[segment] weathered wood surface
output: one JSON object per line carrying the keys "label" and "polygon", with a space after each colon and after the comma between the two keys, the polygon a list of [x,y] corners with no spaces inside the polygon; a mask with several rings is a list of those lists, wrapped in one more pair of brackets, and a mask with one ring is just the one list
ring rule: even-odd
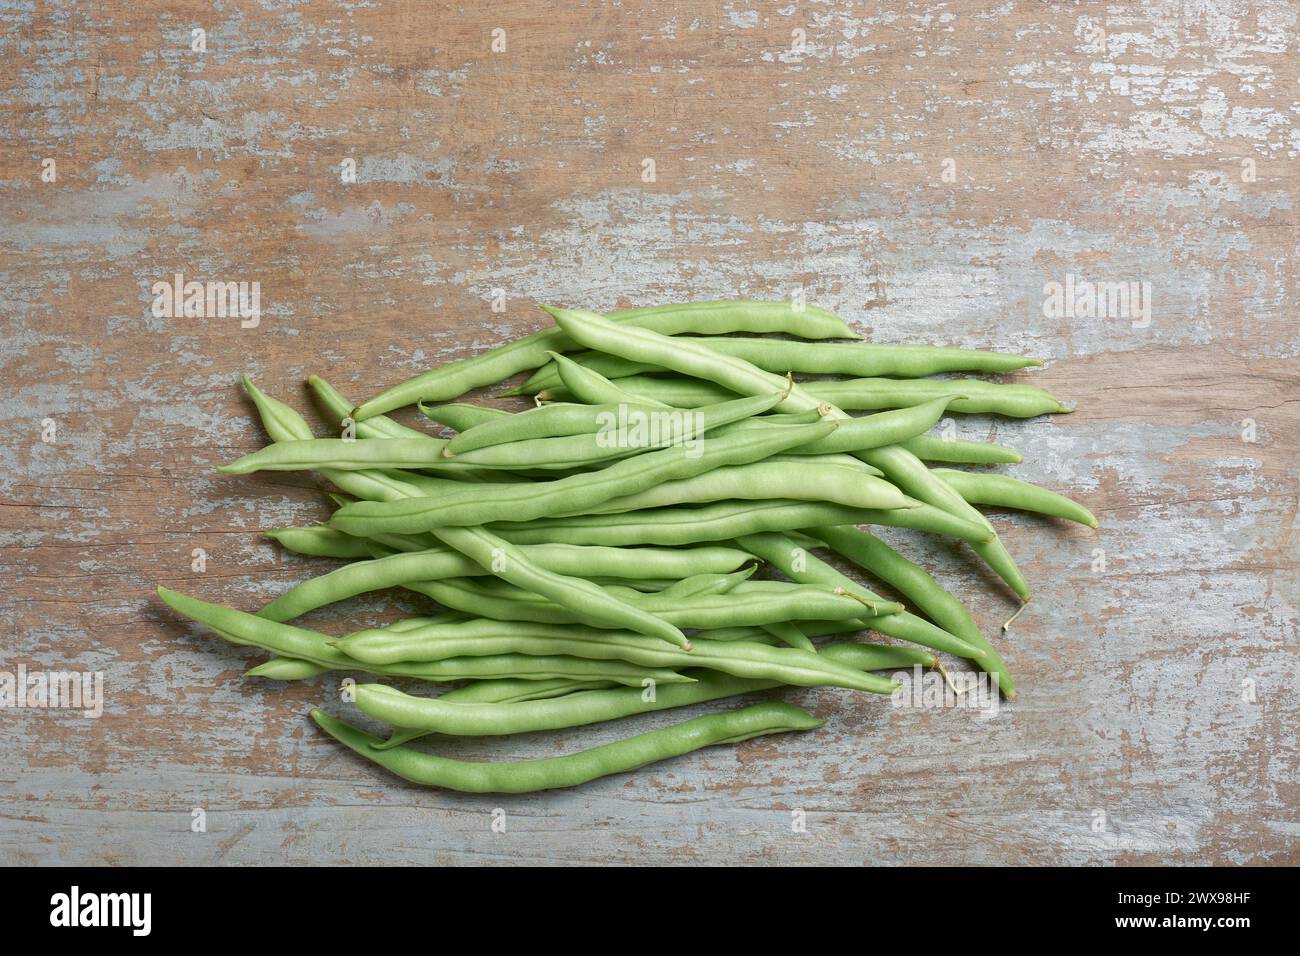
{"label": "weathered wood surface", "polygon": [[[1289,2],[768,4],[699,2],[596,4],[109,3],[10,3],[0,16],[0,286],[3,290],[3,666],[103,670],[109,699],[98,721],[50,711],[0,709],[0,860],[12,863],[522,862],[1293,863],[1297,854],[1297,329],[1296,210],[1300,121],[1296,6]],[[322,564],[276,553],[257,532],[327,514],[311,476],[219,477],[212,467],[264,442],[236,385],[239,372],[306,409],[302,378],[319,371],[355,397],[541,325],[536,300],[601,308],[699,298],[788,296],[799,286],[880,342],[919,341],[1028,351],[1050,360],[1029,379],[1079,403],[1076,415],[1023,422],[961,417],[959,435],[1005,440],[1028,456],[1013,473],[1076,495],[1102,517],[1100,532],[1012,515],[995,518],[1037,594],[1003,644],[1023,696],[989,720],[962,710],[893,709],[883,700],[834,690],[791,694],[831,721],[823,731],[715,749],[570,791],[522,798],[460,796],[405,786],[319,737],[305,715],[317,702],[342,713],[334,679],[284,686],[240,677],[257,658],[176,621],[151,595],[158,583],[251,609]],[[150,286],[178,271],[190,279],[261,282],[263,320],[152,317]],[[1151,283],[1152,319],[1044,316],[1044,283],[1077,279]],[[1012,605],[964,551],[900,532],[887,536],[933,568],[992,634]],[[670,720],[659,716],[566,734],[439,744],[449,754],[539,756]],[[352,621],[419,604],[389,594],[346,609]],[[190,832],[194,807],[206,809],[207,833]],[[191,51],[191,28],[206,28],[206,52]],[[41,182],[42,159],[57,161],[57,182]],[[205,574],[190,571],[194,548],[209,555]],[[344,159],[356,160],[357,182],[340,182]]]}

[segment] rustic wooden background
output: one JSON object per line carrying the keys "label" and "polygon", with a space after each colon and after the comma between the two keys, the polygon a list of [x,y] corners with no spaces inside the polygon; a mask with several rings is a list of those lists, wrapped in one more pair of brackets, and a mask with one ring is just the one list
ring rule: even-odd
{"label": "rustic wooden background", "polygon": [[[1297,863],[1297,461],[1300,408],[1296,207],[1300,144],[1297,7],[1289,1],[775,3],[633,0],[621,3],[18,3],[0,11],[0,289],[3,293],[2,666],[102,670],[109,700],[100,720],[34,710],[0,710],[0,860],[10,863],[601,862],[634,863]],[[159,583],[250,609],[327,564],[277,553],[257,532],[327,514],[313,476],[222,477],[212,467],[264,442],[236,383],[240,371],[306,410],[303,377],[317,371],[355,397],[540,326],[537,300],[603,309],[697,298],[789,296],[801,288],[875,339],[1007,348],[1044,356],[1048,367],[1022,376],[1080,404],[1076,415],[1022,422],[961,417],[958,435],[1007,441],[1028,455],[1015,473],[1080,497],[1103,519],[1100,532],[1019,516],[996,516],[1037,595],[1003,644],[1023,696],[989,720],[969,711],[894,709],[884,700],[834,690],[791,694],[831,720],[823,731],[707,751],[571,791],[520,798],[464,796],[406,786],[321,738],[305,715],[314,703],[345,714],[334,679],[283,686],[240,676],[258,658],[176,620],[151,594]],[[262,322],[152,317],[150,286],[178,272],[190,279],[261,282]],[[1153,310],[1145,328],[1124,316],[1045,318],[1044,283],[1082,279],[1150,282]],[[888,537],[936,570],[992,634],[1012,606],[964,551],[902,532]],[[659,714],[639,722],[500,742],[446,741],[443,752],[471,756],[552,754],[670,720]],[[352,622],[420,605],[391,593],[344,609]],[[338,612],[311,616],[324,629],[343,626]],[[206,832],[191,832],[192,809],[206,811]]]}

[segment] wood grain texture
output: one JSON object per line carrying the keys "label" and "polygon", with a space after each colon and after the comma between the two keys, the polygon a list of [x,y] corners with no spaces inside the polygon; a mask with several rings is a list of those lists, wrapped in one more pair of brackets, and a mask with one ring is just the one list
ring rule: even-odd
{"label": "wood grain texture", "polygon": [[[39,3],[18,1],[0,12],[0,288],[4,295],[0,523],[4,667],[102,670],[109,696],[102,718],[0,709],[0,861],[11,863],[235,863],[388,862],[1297,864],[1297,472],[1300,401],[1296,215],[1300,119],[1296,5],[1281,0],[1155,2],[603,3]],[[843,691],[790,693],[830,721],[824,730],[706,751],[565,793],[481,798],[407,787],[319,737],[305,715],[314,703],[342,713],[336,679],[284,686],[239,676],[257,658],[176,621],[151,595],[159,583],[251,610],[325,563],[275,553],[258,530],[324,517],[320,483],[309,476],[220,477],[212,467],[264,442],[236,385],[239,372],[305,409],[302,379],[316,371],[356,397],[541,326],[537,300],[601,309],[700,298],[789,296],[798,287],[877,341],[999,347],[1045,357],[1046,368],[1019,376],[1080,404],[1075,415],[1022,422],[963,416],[957,434],[1008,442],[1027,455],[1013,473],[1077,496],[1102,518],[1100,532],[1009,514],[994,518],[1037,593],[1002,645],[1023,695],[996,715],[903,708]],[[154,318],[150,287],[179,271],[189,279],[261,282],[262,322],[254,329],[228,318]],[[1012,606],[965,550],[901,532],[886,537],[936,572],[992,634]],[[1045,316],[1044,283],[1079,279],[1151,283],[1152,318]],[[453,756],[546,755],[672,720],[662,715],[570,733],[438,744]],[[326,629],[422,605],[385,594],[308,618]],[[193,807],[206,809],[207,833],[190,832]],[[206,29],[206,53],[190,50],[193,27]],[[209,555],[205,574],[190,571],[194,548]],[[57,182],[41,181],[44,158],[57,161]],[[344,159],[356,160],[356,183],[340,181]]]}

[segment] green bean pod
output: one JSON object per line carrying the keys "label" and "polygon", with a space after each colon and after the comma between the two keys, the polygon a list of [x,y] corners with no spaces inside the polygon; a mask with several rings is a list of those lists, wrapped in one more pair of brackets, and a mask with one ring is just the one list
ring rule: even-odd
{"label": "green bean pod", "polygon": [[558,353],[550,352],[550,358],[555,364],[561,381],[565,390],[580,402],[590,405],[621,404],[637,404],[637,399],[614,384],[608,379],[596,372],[573,362]]}
{"label": "green bean pod", "polygon": [[957,393],[965,397],[952,400],[949,406],[950,411],[964,413],[990,413],[1019,418],[1074,411],[1043,389],[1023,384],[999,384],[971,378],[933,380],[916,379],[859,378],[840,381],[819,381],[805,386],[811,395],[844,409],[859,410],[902,407]]}
{"label": "green bean pod", "polygon": [[[768,678],[799,686],[834,686],[886,694],[896,689],[894,683],[804,650],[741,641],[716,643],[697,636],[692,652],[670,647],[651,638],[629,632],[560,625],[505,625],[488,619],[395,634],[379,629],[359,631],[336,642],[337,648],[355,659],[371,665],[424,662],[483,655],[504,654],[562,655],[599,660],[615,659],[650,668],[702,667],[739,677]],[[420,726],[413,723],[397,721],[402,726]]]}
{"label": "green bean pod", "polygon": [[295,471],[328,468],[347,470],[421,468],[437,466],[442,463],[446,440],[426,437],[418,439],[315,439],[277,442],[226,465],[219,466],[217,471],[227,474],[249,474],[260,470],[277,471]]}
{"label": "green bean pod", "polygon": [[[425,733],[494,736],[569,728],[757,692],[783,686],[778,680],[747,679],[701,669],[692,673],[697,682],[655,688],[653,693],[637,688],[615,688],[519,702],[464,703],[445,694],[435,698],[416,697],[387,686],[374,684],[358,685],[354,692],[357,706],[368,715],[409,730],[408,740]],[[831,658],[863,671],[933,665],[934,657],[899,648],[850,644],[829,646],[824,652]],[[377,749],[386,749],[394,744],[391,738]]]}
{"label": "green bean pod", "polygon": [[816,653],[816,648],[811,641],[794,622],[772,622],[761,626],[767,633],[779,640],[787,646],[813,653]]}
{"label": "green bean pod", "polygon": [[769,501],[724,501],[709,505],[653,509],[648,511],[548,518],[530,522],[493,523],[492,530],[516,544],[563,543],[578,545],[631,546],[636,545],[681,545],[733,539],[745,534],[767,531],[790,531],[821,524],[871,524],[906,528],[955,537],[973,543],[989,540],[988,528],[954,516],[933,506],[910,503],[911,507],[889,510],[856,509],[832,504],[773,500]]}
{"label": "green bean pod", "polygon": [[599,514],[634,511],[673,505],[708,503],[723,499],[761,500],[782,499],[829,502],[848,507],[887,510],[910,507],[911,500],[889,482],[838,465],[812,465],[798,469],[782,462],[763,461],[742,465],[720,467],[702,475],[663,483],[635,494],[619,497],[591,506],[583,505],[564,514]]}
{"label": "green bean pod", "polygon": [[365,539],[354,537],[323,525],[321,526],[289,527],[265,531],[264,536],[276,541],[289,550],[302,555],[347,559],[371,557]]}
{"label": "green bean pod", "polygon": [[[659,377],[644,375],[634,375],[610,380],[614,384],[640,402],[657,401],[678,408],[693,408],[735,399],[737,393],[713,382],[678,376]],[[560,384],[537,393],[538,401],[571,401],[575,398]]]}
{"label": "green bean pod", "polygon": [[896,443],[921,460],[970,464],[1013,464],[1022,462],[1023,458],[1016,450],[999,444],[955,439],[948,439],[935,435],[924,434],[901,440]]}
{"label": "green bean pod", "polygon": [[520,441],[596,433],[611,420],[617,422],[620,416],[633,415],[647,416],[662,413],[664,406],[645,403],[616,403],[597,405],[570,403],[553,403],[501,418],[496,418],[463,431],[449,441],[444,453],[449,457],[480,448]]}
{"label": "green bean pod", "polygon": [[340,509],[330,519],[331,527],[363,537],[382,531],[419,532],[450,525],[478,525],[500,521],[527,521],[568,510],[580,503],[595,504],[622,495],[633,494],[661,482],[690,477],[723,465],[752,462],[819,438],[834,431],[834,421],[808,425],[775,427],[760,431],[738,433],[708,440],[701,448],[673,447],[651,452],[612,465],[597,472],[580,474],[543,483],[495,484],[453,489],[437,499],[422,498],[390,501],[360,501]]}
{"label": "green bean pod", "polygon": [[[953,372],[1001,373],[1041,365],[1041,360],[1012,354],[944,347],[855,343],[847,345],[739,337],[701,337],[694,340],[722,354],[740,358],[769,372],[867,377],[892,377],[917,378]],[[609,378],[663,370],[652,364],[594,352],[585,352],[570,356],[572,360]],[[557,384],[559,376],[554,364],[547,364],[516,391],[531,394]]]}
{"label": "green bean pod", "polygon": [[325,635],[305,629],[270,621],[237,610],[205,602],[160,586],[158,593],[164,602],[181,614],[208,626],[220,636],[233,643],[260,647],[281,656],[298,659],[337,670],[363,671],[373,674],[443,682],[471,679],[523,678],[542,680],[562,678],[578,680],[608,680],[631,686],[641,686],[644,680],[666,683],[688,682],[693,679],[667,669],[638,667],[623,661],[594,660],[553,655],[494,655],[457,658],[434,662],[393,664],[381,667],[364,664],[349,657],[333,646]]}
{"label": "green bean pod", "polygon": [[290,681],[308,679],[332,670],[329,666],[291,657],[275,656],[246,671],[244,677],[262,677],[273,680]]}
{"label": "green bean pod", "polygon": [[[791,302],[730,302],[722,301],[626,310],[610,314],[615,322],[634,323],[669,335],[688,332],[719,334],[742,331],[758,334],[778,332],[809,338],[859,338],[834,314],[814,306],[795,307]],[[359,406],[352,416],[358,422],[417,401],[433,402],[448,400],[476,388],[497,383],[518,372],[545,364],[548,351],[571,351],[575,346],[560,329],[551,327],[466,360],[450,363],[415,377],[385,391]]]}
{"label": "green bean pod", "polygon": [[414,783],[461,791],[481,793],[521,793],[576,786],[603,776],[628,771],[716,744],[733,743],[768,734],[819,728],[823,723],[801,709],[788,704],[769,702],[725,713],[712,714],[569,755],[527,761],[478,763],[450,760],[405,747],[377,749],[384,741],[313,708],[311,716],[325,732],[357,753]]}
{"label": "green bean pod", "polygon": [[[850,597],[835,594],[832,589],[790,587],[785,591],[748,591],[739,587],[727,594],[702,594],[666,597],[660,592],[642,593],[630,588],[605,588],[628,603],[680,628],[708,628],[765,624],[785,620],[866,617],[875,613],[892,613],[898,606],[883,599],[873,609]],[[448,579],[410,583],[404,587],[430,597],[445,607],[503,622],[525,622],[551,625],[581,623],[579,616],[569,608],[521,589],[487,588],[476,579]]]}
{"label": "green bean pod", "polygon": [[[696,443],[704,436],[721,434],[722,428],[751,418],[767,410],[780,399],[775,395],[736,398],[691,410],[654,409],[643,404],[634,406],[613,406],[609,415],[598,411],[592,431],[582,434],[530,438],[486,446],[458,454],[455,462],[478,468],[516,468],[550,469],[599,464],[635,455],[648,449]],[[583,408],[588,406],[565,405],[542,407]],[[808,424],[819,420],[816,416],[796,424]]]}
{"label": "green bean pod", "polygon": [[[385,416],[374,416],[364,421],[352,421],[351,424],[357,439],[425,439],[433,437],[426,432],[405,426]],[[351,421],[352,403],[324,379],[316,375],[310,375],[307,382],[319,406],[336,425],[342,426],[345,421]]]}
{"label": "green bean pod", "polygon": [[[351,471],[322,467],[318,470],[327,479],[345,491],[365,500],[389,500],[418,495],[420,491],[410,483],[381,470],[372,469]],[[248,377],[243,376],[244,387],[257,408],[264,427],[274,442],[302,442],[312,440],[311,430],[300,414],[289,406],[263,393],[255,387]],[[381,423],[375,428],[404,427],[385,420],[387,425]],[[318,389],[317,395],[329,394]]]}
{"label": "green bean pod", "polygon": [[917,606],[942,628],[966,642],[983,650],[985,655],[977,660],[978,665],[997,678],[1000,689],[1009,700],[1017,695],[1014,680],[1000,657],[961,603],[940,586],[924,569],[904,557],[874,535],[853,527],[825,527],[811,529],[813,534],[846,559],[880,578]]}
{"label": "green bean pod", "polygon": [[430,406],[421,402],[416,405],[420,413],[430,420],[463,434],[470,429],[515,418],[511,412],[494,408],[465,403],[454,403]]}
{"label": "green bean pod", "polygon": [[1069,498],[1029,482],[998,474],[974,474],[957,470],[938,468],[931,471],[970,503],[1023,510],[1068,519],[1093,528],[1098,528],[1097,520],[1087,508]]}

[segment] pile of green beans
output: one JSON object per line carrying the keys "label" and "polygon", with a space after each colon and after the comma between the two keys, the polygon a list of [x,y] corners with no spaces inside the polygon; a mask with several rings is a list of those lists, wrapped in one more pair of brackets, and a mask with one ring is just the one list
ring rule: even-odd
{"label": "pile of green beans", "polygon": [[[272,444],[217,469],[228,476],[260,471],[316,471],[336,488],[326,522],[265,532],[284,551],[343,562],[294,585],[253,613],[158,588],[166,605],[233,644],[271,653],[246,675],[285,682],[364,674],[369,682],[340,684],[344,701],[391,727],[385,739],[314,709],[310,715],[326,734],[370,761],[415,783],[470,792],[520,793],[576,785],[711,746],[822,726],[803,709],[771,700],[685,719],[567,756],[467,763],[410,746],[435,735],[503,736],[571,728],[791,688],[830,687],[890,696],[900,685],[881,672],[938,665],[943,653],[988,672],[1001,695],[1013,700],[1017,689],[1007,665],[970,612],[928,572],[864,525],[954,538],[983,560],[1024,603],[1029,585],[980,505],[1021,510],[1098,527],[1090,510],[1054,491],[987,469],[1023,461],[1012,447],[952,435],[952,413],[1024,418],[1073,410],[1033,384],[970,377],[1016,373],[1043,364],[1023,355],[955,348],[867,343],[825,309],[791,302],[715,301],[597,313],[543,307],[557,324],[481,354],[419,374],[357,405],[318,375],[306,382],[332,434],[320,437],[297,410],[242,380]],[[432,607],[420,616],[353,622],[335,635],[294,623],[300,617],[395,588]],[[450,400],[528,370],[532,375],[500,397],[535,395],[515,410]],[[447,433],[400,423],[385,414],[409,404]],[[861,580],[813,552],[820,549],[866,577]]]}

